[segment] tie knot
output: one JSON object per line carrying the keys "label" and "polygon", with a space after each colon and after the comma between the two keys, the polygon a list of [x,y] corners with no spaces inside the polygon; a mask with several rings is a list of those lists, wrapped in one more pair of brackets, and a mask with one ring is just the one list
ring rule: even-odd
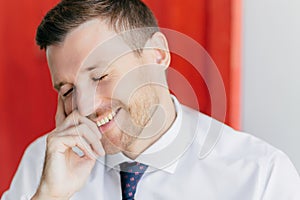
{"label": "tie knot", "polygon": [[121,163],[120,166],[121,171],[127,173],[141,173],[143,174],[146,170],[148,166],[144,164],[136,162],[131,163],[125,162],[123,163]]}
{"label": "tie knot", "polygon": [[122,196],[123,200],[133,200],[136,191],[137,185],[147,168],[149,166],[139,163],[135,162],[133,163],[124,163],[120,164],[120,169],[121,169],[120,173],[122,192]]}

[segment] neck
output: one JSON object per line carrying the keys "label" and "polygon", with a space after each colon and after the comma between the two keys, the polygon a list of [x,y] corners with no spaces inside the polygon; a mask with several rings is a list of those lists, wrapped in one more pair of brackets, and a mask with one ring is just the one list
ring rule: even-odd
{"label": "neck", "polygon": [[[139,137],[141,138],[134,141],[126,152],[123,152],[126,156],[133,160],[135,159],[143,152],[152,145],[164,135],[172,125],[176,117],[176,113],[174,103],[168,90],[167,89],[163,89],[163,91],[159,91],[159,105],[160,105],[154,113],[151,119],[144,129]],[[163,115],[163,120],[162,118]]]}

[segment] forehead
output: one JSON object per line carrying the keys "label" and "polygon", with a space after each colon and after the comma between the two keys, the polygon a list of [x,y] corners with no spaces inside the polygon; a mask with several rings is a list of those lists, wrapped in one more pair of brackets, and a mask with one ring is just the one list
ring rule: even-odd
{"label": "forehead", "polygon": [[[52,45],[47,48],[46,53],[48,63],[52,77],[53,83],[61,79],[70,79],[72,75],[74,76],[79,70],[86,59],[96,47],[103,43],[110,38],[116,36],[115,31],[109,29],[108,25],[102,20],[98,19],[94,19],[84,23],[69,33],[67,35],[63,42],[57,45]],[[69,81],[65,80],[63,81]]]}

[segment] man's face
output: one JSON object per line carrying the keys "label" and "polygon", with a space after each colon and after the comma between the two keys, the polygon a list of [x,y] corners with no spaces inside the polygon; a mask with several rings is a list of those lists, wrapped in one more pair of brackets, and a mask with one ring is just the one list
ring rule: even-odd
{"label": "man's face", "polygon": [[128,52],[129,47],[117,37],[115,32],[109,29],[105,23],[99,20],[93,20],[83,24],[68,34],[64,41],[58,45],[52,45],[47,48],[47,58],[52,78],[53,83],[63,100],[66,116],[76,109],[80,114],[89,118],[100,126],[99,130],[103,135],[101,141],[107,154],[113,154],[122,151],[130,151],[131,145],[135,143],[143,128],[148,123],[158,101],[158,96],[154,87],[145,83],[145,77],[155,77],[147,67],[140,67],[155,61],[154,55],[151,51],[147,51],[140,57],[132,52]]}

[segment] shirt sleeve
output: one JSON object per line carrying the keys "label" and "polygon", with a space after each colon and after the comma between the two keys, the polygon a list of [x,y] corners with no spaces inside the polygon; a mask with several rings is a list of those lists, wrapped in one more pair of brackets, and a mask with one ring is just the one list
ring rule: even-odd
{"label": "shirt sleeve", "polygon": [[9,189],[2,195],[1,200],[30,200],[35,193],[39,183],[43,168],[44,159],[45,153],[45,146],[46,141],[45,136],[38,139],[29,146],[26,150],[19,165],[16,173],[12,181]]}
{"label": "shirt sleeve", "polygon": [[272,157],[269,161],[265,176],[265,183],[262,189],[262,200],[300,200],[300,179],[299,175],[296,170],[289,158],[283,153],[278,150]]}

